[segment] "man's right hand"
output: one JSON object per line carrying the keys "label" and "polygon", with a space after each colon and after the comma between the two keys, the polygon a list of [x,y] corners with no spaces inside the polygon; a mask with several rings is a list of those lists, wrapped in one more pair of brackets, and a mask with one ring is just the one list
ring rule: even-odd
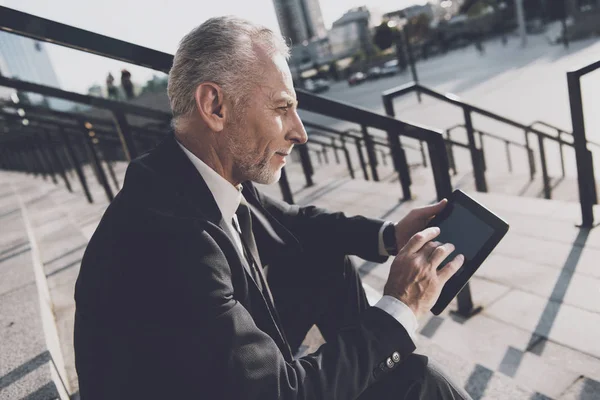
{"label": "man's right hand", "polygon": [[464,257],[460,254],[438,271],[438,267],[456,248],[450,243],[443,244],[432,240],[440,234],[440,229],[436,227],[430,227],[412,236],[408,242],[399,252],[392,263],[389,276],[383,294],[393,296],[411,308],[417,318],[427,313],[433,306],[437,300],[445,283],[457,272],[464,262]]}

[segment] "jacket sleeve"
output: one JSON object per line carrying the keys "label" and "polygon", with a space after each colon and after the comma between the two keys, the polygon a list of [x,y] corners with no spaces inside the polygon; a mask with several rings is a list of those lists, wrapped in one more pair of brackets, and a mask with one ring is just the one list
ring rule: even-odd
{"label": "jacket sleeve", "polygon": [[385,221],[361,216],[348,217],[342,212],[331,212],[315,206],[304,206],[292,205],[264,194],[254,188],[255,192],[265,209],[277,219],[298,238],[304,248],[317,251],[332,251],[359,256],[364,259],[376,262],[384,262],[388,257],[379,255],[379,232]]}

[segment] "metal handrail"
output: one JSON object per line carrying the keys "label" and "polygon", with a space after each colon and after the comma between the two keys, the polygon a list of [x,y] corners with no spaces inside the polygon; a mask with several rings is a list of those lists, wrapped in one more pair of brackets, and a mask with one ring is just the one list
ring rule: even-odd
{"label": "metal handrail", "polygon": [[[498,135],[497,135],[477,129],[476,131],[474,132],[483,134],[484,136],[488,136],[492,138],[503,142],[507,142],[511,145],[527,149],[527,146],[518,142],[508,139],[502,137]],[[458,124],[446,130],[447,131],[452,131],[458,128],[466,128],[464,124]],[[467,147],[468,147],[468,144],[466,144],[460,143],[463,145]]]}
{"label": "metal handrail", "polygon": [[534,156],[529,144],[529,132],[534,134],[538,137],[538,142],[545,198],[550,199],[552,190],[547,168],[544,144],[544,140],[550,140],[558,142],[560,145],[561,140],[551,135],[489,111],[462,101],[458,96],[451,94],[443,94],[426,87],[417,83],[412,82],[401,86],[384,91],[382,95],[384,102],[386,113],[391,116],[395,115],[393,104],[393,99],[416,91],[462,108],[464,114],[465,124],[470,150],[476,189],[478,191],[487,192],[488,190],[485,174],[485,160],[482,149],[478,148],[475,141],[475,137],[476,131],[473,126],[472,117],[471,113],[476,113],[503,123],[516,128],[523,130],[525,139],[525,145],[528,149],[528,153],[530,170],[530,178],[533,182],[535,175],[535,163]]}
{"label": "metal handrail", "polygon": [[575,151],[577,165],[578,185],[582,216],[582,227],[591,228],[594,224],[594,217],[593,206],[598,203],[598,199],[594,169],[593,155],[587,147],[588,140],[586,136],[581,85],[581,77],[594,71],[600,69],[600,61],[597,61],[581,68],[567,72],[567,78],[570,108],[573,131],[573,144]]}
{"label": "metal handrail", "polygon": [[417,83],[410,83],[384,91],[382,96],[396,98],[412,92],[417,91],[448,103],[461,107],[465,107],[471,111],[509,125],[543,137],[543,138],[556,141],[557,139],[553,136],[526,125],[473,105],[462,101],[459,97],[453,94],[443,94]]}
{"label": "metal handrail", "polygon": [[[571,138],[573,135],[573,133],[542,121],[534,121],[530,126],[538,125],[542,125],[554,130],[563,134],[569,135]],[[595,141],[587,140],[587,143],[600,148],[600,143]],[[574,147],[573,143],[563,141],[564,144]]]}

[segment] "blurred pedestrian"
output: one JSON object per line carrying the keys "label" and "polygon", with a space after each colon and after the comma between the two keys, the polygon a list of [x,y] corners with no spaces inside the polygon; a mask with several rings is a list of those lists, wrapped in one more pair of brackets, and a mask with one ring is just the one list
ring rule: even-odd
{"label": "blurred pedestrian", "polygon": [[121,72],[121,85],[125,94],[126,98],[129,100],[133,99],[134,95],[133,90],[133,85],[131,81],[131,74],[128,70],[124,69]]}
{"label": "blurred pedestrian", "polygon": [[118,92],[117,88],[114,84],[114,78],[110,71],[106,79],[107,94],[108,98],[113,99],[118,99]]}

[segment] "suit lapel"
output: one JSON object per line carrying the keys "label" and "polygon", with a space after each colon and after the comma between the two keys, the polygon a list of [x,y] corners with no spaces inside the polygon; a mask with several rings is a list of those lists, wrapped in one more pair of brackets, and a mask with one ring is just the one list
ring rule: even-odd
{"label": "suit lapel", "polygon": [[252,184],[247,182],[243,184],[243,194],[251,208],[253,212],[253,217],[256,213],[257,229],[253,229],[259,250],[264,250],[268,253],[280,252],[289,257],[291,252],[302,252],[302,246],[296,237],[271,214],[264,208],[255,192],[256,190]]}

